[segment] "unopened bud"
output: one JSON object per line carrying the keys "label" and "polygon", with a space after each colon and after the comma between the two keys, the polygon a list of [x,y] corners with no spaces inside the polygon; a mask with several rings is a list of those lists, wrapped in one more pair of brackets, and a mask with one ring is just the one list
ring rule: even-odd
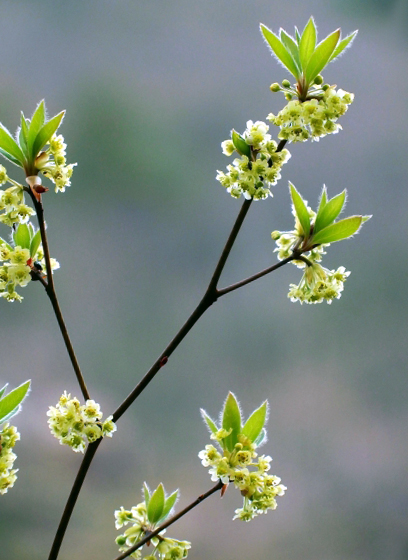
{"label": "unopened bud", "polygon": [[314,80],[314,84],[319,85],[321,85],[323,82],[323,76],[319,74],[319,75],[316,76]]}
{"label": "unopened bud", "polygon": [[282,81],[282,85],[284,88],[288,88],[291,87],[291,82],[290,84],[289,80],[285,79]]}
{"label": "unopened bud", "polygon": [[270,90],[273,92],[279,92],[281,89],[280,85],[277,83],[273,83],[272,85],[271,83]]}

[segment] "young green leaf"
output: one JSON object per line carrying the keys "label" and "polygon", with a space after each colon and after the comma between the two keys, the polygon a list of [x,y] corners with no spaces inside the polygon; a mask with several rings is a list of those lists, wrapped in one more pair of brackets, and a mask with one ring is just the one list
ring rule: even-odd
{"label": "young green leaf", "polygon": [[5,245],[6,245],[6,246],[9,250],[13,250],[12,246],[5,241],[5,240],[0,237],[0,246]]}
{"label": "young green leaf", "polygon": [[19,224],[16,230],[13,235],[13,238],[16,246],[19,246],[24,249],[30,249],[31,240],[30,235],[30,231],[27,224]]}
{"label": "young green leaf", "polygon": [[334,51],[329,60],[329,62],[333,61],[336,58],[347,48],[351,45],[358,32],[358,30],[356,30],[348,36],[341,40]]}
{"label": "young green leaf", "polygon": [[232,131],[231,138],[235,148],[239,155],[244,155],[248,157],[250,160],[251,154],[250,146],[246,143],[244,138],[238,133],[233,129]]}
{"label": "young green leaf", "polygon": [[35,140],[40,130],[44,125],[45,121],[45,105],[43,99],[38,105],[31,119],[28,135],[28,148],[30,153],[30,157],[35,158],[38,152],[32,154]]}
{"label": "young green leaf", "polygon": [[260,28],[263,35],[271,50],[274,55],[283,65],[291,73],[296,77],[294,78],[299,78],[300,74],[294,61],[291,55],[285,47],[280,40],[272,31],[262,24],[260,24]]}
{"label": "young green leaf", "polygon": [[258,447],[265,441],[266,441],[267,434],[265,429],[262,429],[262,431],[254,442],[255,446]]}
{"label": "young green leaf", "polygon": [[30,384],[30,379],[0,399],[0,421],[1,423],[7,420],[12,416],[18,413],[21,409],[21,404],[26,396],[29,390]]}
{"label": "young green leaf", "polygon": [[153,493],[150,498],[149,504],[147,508],[147,515],[149,520],[151,524],[155,524],[161,519],[163,512],[165,500],[165,494],[164,489],[162,483],[160,483],[156,490]]}
{"label": "young green leaf", "polygon": [[46,123],[42,127],[39,131],[34,141],[32,151],[33,158],[35,158],[41,150],[47,143],[51,137],[56,131],[60,125],[66,111],[62,111],[51,119]]}
{"label": "young green leaf", "polygon": [[315,49],[308,62],[305,73],[306,80],[308,84],[312,83],[314,79],[324,68],[328,63],[339,41],[341,31],[338,29],[324,39]]}
{"label": "young green leaf", "polygon": [[[17,160],[17,165],[23,166],[24,161],[24,157],[23,153],[17,143],[11,135],[4,126],[0,124],[0,147],[3,155],[15,163]],[[12,160],[9,156],[12,156]]]}
{"label": "young green leaf", "polygon": [[203,419],[206,423],[208,427],[212,433],[216,433],[218,430],[218,429],[215,423],[207,414],[203,409],[200,409],[201,414]]}
{"label": "young green leaf", "polygon": [[298,30],[296,26],[295,27],[295,33],[296,41],[299,47],[300,43],[301,37]]}
{"label": "young green leaf", "polygon": [[28,137],[28,129],[26,120],[24,116],[23,112],[21,112],[21,125],[19,131],[19,140],[20,146],[26,158],[28,157],[27,141]]}
{"label": "young green leaf", "polygon": [[293,184],[289,182],[291,196],[293,204],[296,214],[303,229],[304,235],[306,239],[309,236],[310,230],[310,217],[306,205],[301,196]]}
{"label": "young green leaf", "polygon": [[226,401],[225,401],[222,419],[222,428],[228,430],[233,429],[230,435],[221,442],[227,450],[232,451],[234,448],[236,442],[237,444],[237,437],[241,430],[241,414],[238,403],[234,394],[230,392],[227,397]]}
{"label": "young green leaf", "polygon": [[344,206],[346,197],[346,189],[344,191],[327,202],[323,209],[318,211],[315,222],[314,229],[314,234],[332,224],[341,212]]}
{"label": "young green leaf", "polygon": [[298,46],[292,37],[288,34],[281,27],[280,32],[280,39],[282,43],[286,49],[291,55],[294,61],[299,73],[301,73],[302,69],[300,59]]}
{"label": "young green leaf", "polygon": [[178,490],[177,490],[171,494],[165,501],[165,502],[161,518],[161,520],[165,520],[171,511],[175,504],[178,496]]}
{"label": "young green leaf", "polygon": [[327,203],[327,190],[325,185],[323,185],[323,188],[320,197],[319,204],[318,213],[321,212]]}
{"label": "young green leaf", "polygon": [[255,410],[247,420],[241,432],[248,437],[251,442],[255,442],[261,433],[264,427],[267,415],[268,405],[266,400],[259,408]]}
{"label": "young green leaf", "polygon": [[149,489],[146,482],[144,482],[143,486],[143,490],[144,498],[146,505],[146,507],[148,507],[150,500],[150,494]]}
{"label": "young green leaf", "polygon": [[31,257],[35,257],[41,242],[41,235],[40,230],[37,230],[37,231],[34,235],[31,240],[30,249],[30,255]]}
{"label": "young green leaf", "polygon": [[22,163],[17,159],[13,156],[4,150],[0,147],[0,154],[8,160],[14,164],[20,167],[22,167]]}
{"label": "young green leaf", "polygon": [[6,383],[4,387],[0,390],[0,400],[3,395],[8,385],[8,383]]}
{"label": "young green leaf", "polygon": [[306,69],[308,63],[312,54],[313,54],[316,44],[316,38],[317,36],[316,29],[313,17],[310,18],[303,31],[302,35],[300,39],[299,50],[301,64],[303,69]]}
{"label": "young green leaf", "polygon": [[331,243],[345,239],[357,233],[360,228],[363,221],[363,216],[351,216],[328,226],[320,231],[313,237],[312,242],[315,245]]}

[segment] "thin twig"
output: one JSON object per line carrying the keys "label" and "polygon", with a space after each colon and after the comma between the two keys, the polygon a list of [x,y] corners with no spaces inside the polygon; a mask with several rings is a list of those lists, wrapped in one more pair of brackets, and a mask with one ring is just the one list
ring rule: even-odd
{"label": "thin twig", "polygon": [[46,266],[47,277],[47,281],[41,281],[50,300],[69,356],[83,396],[85,400],[91,399],[83,377],[76,355],[65,324],[57,296],[54,283],[51,265],[51,261],[44,217],[44,210],[41,200],[37,200],[30,187],[27,191],[30,195],[36,211],[39,225]]}
{"label": "thin twig", "polygon": [[114,559],[116,560],[122,560],[127,557],[152,539],[165,529],[174,523],[207,498],[219,490],[221,490],[224,485],[220,479],[215,486],[211,489],[205,493],[201,495],[193,502],[177,514],[172,517],[155,530],[151,532],[144,538],[121,555]]}

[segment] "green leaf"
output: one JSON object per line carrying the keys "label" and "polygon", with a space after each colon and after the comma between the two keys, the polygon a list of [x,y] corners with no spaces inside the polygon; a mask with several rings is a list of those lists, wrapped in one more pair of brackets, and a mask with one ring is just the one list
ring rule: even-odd
{"label": "green leaf", "polygon": [[161,520],[165,520],[171,511],[175,504],[178,496],[178,490],[177,490],[171,494],[165,501],[165,502],[161,518]]}
{"label": "green leaf", "polygon": [[347,238],[355,234],[360,228],[363,220],[363,216],[351,216],[328,226],[317,233],[312,240],[313,245],[317,245],[336,242]]}
{"label": "green leaf", "polygon": [[316,44],[316,38],[317,36],[316,29],[313,17],[310,18],[303,31],[302,35],[300,39],[299,50],[301,64],[303,69],[306,69],[311,56],[313,54]]}
{"label": "green leaf", "polygon": [[216,433],[218,430],[218,429],[215,423],[207,414],[203,409],[200,409],[201,414],[208,427],[212,433]]}
{"label": "green leaf", "polygon": [[10,154],[1,148],[0,149],[0,154],[8,160],[14,164],[20,167],[22,167],[22,165],[20,161]]}
{"label": "green leaf", "polygon": [[16,230],[13,235],[13,238],[16,246],[19,246],[24,249],[30,249],[31,239],[30,235],[30,231],[27,224],[19,224]]}
{"label": "green leaf", "polygon": [[0,237],[0,246],[2,245],[6,245],[6,246],[9,250],[13,250],[12,246],[5,241],[5,240]]}
{"label": "green leaf", "polygon": [[150,494],[149,489],[146,482],[144,482],[143,487],[143,491],[145,503],[146,503],[146,507],[148,507],[150,499]]}
{"label": "green leaf", "polygon": [[301,37],[298,30],[296,26],[295,27],[295,33],[296,41],[299,47],[300,43]]}
{"label": "green leaf", "polygon": [[250,160],[251,154],[251,150],[249,145],[248,145],[243,137],[233,129],[232,131],[231,138],[235,148],[239,155],[244,155],[248,157]]}
{"label": "green leaf", "polygon": [[318,213],[322,211],[324,207],[327,203],[327,190],[325,185],[323,185],[323,188],[320,197],[319,204]]}
{"label": "green leaf", "polygon": [[300,75],[296,65],[291,55],[287,50],[280,40],[272,31],[262,24],[261,23],[260,28],[262,33],[271,50],[274,55],[287,69],[291,73],[298,79]]}
{"label": "green leaf", "polygon": [[259,408],[255,410],[247,420],[241,432],[248,437],[252,443],[256,441],[263,429],[265,424],[267,415],[268,405],[266,400]]}
{"label": "green leaf", "polygon": [[338,216],[341,212],[344,206],[346,197],[346,189],[344,191],[327,202],[323,209],[318,211],[315,222],[314,230],[314,234],[330,225]]}
{"label": "green leaf", "polygon": [[45,104],[43,99],[38,105],[31,119],[28,135],[28,143],[29,155],[33,160],[37,155],[39,150],[35,153],[33,153],[33,149],[34,143],[39,132],[44,125],[45,121]]}
{"label": "green leaf", "polygon": [[303,229],[304,235],[306,239],[309,235],[310,231],[310,217],[305,203],[301,196],[293,184],[289,181],[291,196],[296,214]]}
{"label": "green leaf", "polygon": [[[4,126],[0,124],[0,147],[3,152],[2,152],[5,157],[12,156],[14,159],[13,163],[18,162],[17,165],[23,166],[24,161],[24,157],[23,153],[17,143],[11,135]],[[11,159],[10,157],[7,159]]]}
{"label": "green leaf", "polygon": [[4,387],[0,390],[0,400],[3,395],[8,385],[8,383],[6,383]]}
{"label": "green leaf", "polygon": [[56,131],[60,125],[66,111],[62,111],[47,122],[39,131],[34,141],[32,150],[33,158],[35,158],[41,150],[47,143],[51,137]]}
{"label": "green leaf", "polygon": [[0,422],[4,422],[16,414],[21,410],[21,404],[26,396],[29,390],[30,384],[30,379],[0,399]]}
{"label": "green leaf", "polygon": [[234,447],[238,440],[237,437],[241,430],[241,414],[238,403],[234,395],[231,391],[228,395],[224,405],[224,408],[222,418],[222,428],[228,430],[233,429],[230,435],[221,442],[227,450],[232,451]]}
{"label": "green leaf", "polygon": [[23,112],[21,112],[21,124],[19,132],[19,140],[20,146],[26,158],[28,157],[27,143],[28,135],[28,129],[26,120],[24,116]]}
{"label": "green leaf", "polygon": [[266,440],[267,434],[265,429],[262,429],[262,430],[258,437],[255,441],[254,443],[256,447],[258,447]]}
{"label": "green leaf", "polygon": [[150,523],[155,524],[161,519],[163,512],[165,500],[165,494],[164,489],[162,483],[160,483],[156,490],[152,493],[147,509],[147,515]]}
{"label": "green leaf", "polygon": [[310,58],[306,68],[305,76],[308,84],[312,83],[314,79],[324,68],[328,63],[338,43],[340,35],[340,29],[338,29],[324,39],[316,48]]}
{"label": "green leaf", "polygon": [[34,235],[31,240],[30,249],[30,256],[34,258],[37,252],[41,242],[41,234],[40,230],[37,230],[37,231]]}
{"label": "green leaf", "polygon": [[291,55],[295,63],[299,73],[301,73],[302,69],[300,59],[298,46],[292,37],[288,34],[281,27],[280,32],[280,39],[282,43],[286,49]]}
{"label": "green leaf", "polygon": [[350,47],[352,43],[358,32],[358,30],[356,30],[348,36],[340,41],[337,46],[330,58],[329,61],[330,62],[332,61],[340,55],[346,48]]}

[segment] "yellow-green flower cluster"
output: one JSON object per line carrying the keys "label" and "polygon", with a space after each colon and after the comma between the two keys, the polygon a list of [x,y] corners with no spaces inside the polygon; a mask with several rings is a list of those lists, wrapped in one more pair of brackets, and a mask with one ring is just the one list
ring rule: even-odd
{"label": "yellow-green flower cluster", "polygon": [[63,136],[54,134],[49,141],[49,146],[47,150],[40,153],[36,160],[36,168],[40,171],[55,184],[55,192],[64,192],[66,187],[71,185],[70,180],[73,172],[73,168],[77,165],[76,163],[70,164],[66,164],[66,145]]}
{"label": "yellow-green flower cluster", "polygon": [[[155,529],[155,524],[150,521],[148,515],[148,508],[145,500],[130,509],[126,511],[123,507],[115,511],[115,525],[118,530],[129,524],[131,525],[124,532],[116,538],[116,542],[121,552],[125,552],[131,547],[135,545]],[[181,560],[187,557],[191,544],[190,542],[161,536],[165,531],[164,529],[160,534],[148,541],[154,546],[154,551],[145,557],[142,552],[142,547],[133,552],[129,557],[134,559],[153,560]]]}
{"label": "yellow-green flower cluster", "polygon": [[[34,256],[30,257],[30,250],[17,246],[13,248],[1,240],[0,241],[0,296],[10,302],[17,301],[21,302],[23,297],[16,292],[16,286],[25,287],[32,279],[31,270],[41,271],[45,266],[44,256],[41,243]],[[51,259],[51,264],[52,270],[59,268],[59,263],[55,259]]]}
{"label": "yellow-green flower cluster", "polygon": [[342,266],[335,270],[329,270],[323,267],[319,264],[315,262],[311,262],[311,264],[304,264],[305,270],[299,285],[290,284],[290,289],[288,295],[292,302],[298,301],[301,303],[314,304],[326,301],[329,305],[335,299],[339,299],[344,288],[344,282],[351,273]]}
{"label": "yellow-green flower cluster", "polygon": [[[242,195],[247,199],[261,200],[273,195],[269,189],[281,178],[280,170],[283,164],[287,162],[290,157],[289,151],[285,149],[276,153],[277,144],[268,133],[269,126],[261,121],[248,121],[246,130],[241,138],[249,147],[248,152],[250,156],[242,152],[234,161],[232,165],[227,166],[228,172],[217,171],[216,179],[221,183],[234,198],[238,198]],[[223,153],[229,157],[237,150],[232,139],[222,142]]]}
{"label": "yellow-green flower cluster", "polygon": [[[238,441],[235,445],[234,449],[231,453],[222,445],[222,441],[229,436],[232,430],[221,429],[211,435],[211,439],[216,440],[223,449],[223,453],[219,452],[212,444],[208,445],[198,454],[204,467],[210,467],[211,480],[216,481],[220,479],[225,484],[231,482],[239,489],[244,500],[243,507],[236,510],[234,518],[249,521],[261,513],[266,513],[268,509],[274,510],[277,506],[276,497],[285,495],[286,487],[280,483],[281,479],[276,476],[267,474],[270,469],[271,456],[257,456],[256,447],[244,434],[238,434]],[[255,470],[250,470],[251,466]]]}
{"label": "yellow-green flower cluster", "polygon": [[0,494],[5,494],[14,484],[17,478],[16,474],[18,469],[12,469],[16,456],[12,449],[14,448],[16,441],[20,440],[20,435],[16,428],[6,423],[0,431]]}
{"label": "yellow-green flower cluster", "polygon": [[337,122],[338,118],[344,114],[354,99],[354,94],[344,91],[340,89],[336,91],[334,87],[327,86],[321,95],[314,97],[312,89],[310,98],[304,101],[294,100],[290,100],[286,106],[276,115],[270,113],[267,118],[271,122],[281,128],[278,137],[283,140],[287,140],[291,142],[302,142],[311,139],[317,141],[328,134],[333,134],[338,132],[342,127]]}
{"label": "yellow-green flower cluster", "polygon": [[93,442],[102,437],[111,437],[116,428],[111,416],[102,422],[102,413],[99,405],[92,400],[87,400],[85,405],[81,406],[78,400],[65,391],[61,397],[56,407],[49,407],[47,414],[49,417],[48,423],[52,434],[58,439],[61,445],[68,445],[76,452],[84,452],[87,444]]}
{"label": "yellow-green flower cluster", "polygon": [[11,186],[5,190],[0,189],[0,211],[2,212],[0,215],[0,222],[10,227],[18,223],[27,223],[30,217],[35,214],[35,211],[24,203],[24,193],[23,186],[10,179],[4,166],[0,164],[0,186],[10,182]]}

